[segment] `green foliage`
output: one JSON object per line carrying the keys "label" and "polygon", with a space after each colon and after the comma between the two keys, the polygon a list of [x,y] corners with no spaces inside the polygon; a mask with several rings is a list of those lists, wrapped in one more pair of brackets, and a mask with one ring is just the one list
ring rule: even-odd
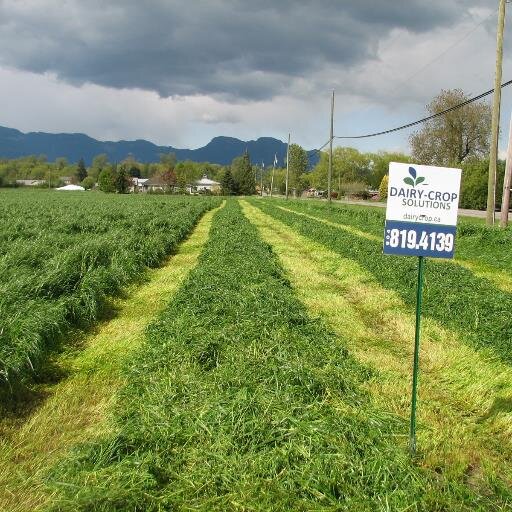
{"label": "green foliage", "polygon": [[114,177],[115,187],[116,192],[122,194],[127,193],[131,184],[131,178],[124,165],[120,165]]}
{"label": "green foliage", "polygon": [[159,155],[160,159],[160,163],[165,167],[174,169],[175,165],[176,167],[176,162],[177,162],[175,153],[162,153],[160,154]]}
{"label": "green foliage", "polygon": [[[464,208],[484,210],[487,204],[488,178],[489,160],[480,160],[472,159],[462,165],[462,177],[461,190],[460,207]],[[499,161],[497,167],[496,194],[496,203],[499,207],[502,198],[505,161]]]}
{"label": "green foliage", "polygon": [[83,181],[87,176],[87,171],[84,160],[85,159],[81,158],[78,163],[75,175],[77,180],[79,183]]}
{"label": "green foliage", "polygon": [[[489,153],[491,126],[491,109],[488,103],[482,101],[472,103],[426,122],[419,131],[412,134],[410,138],[413,160],[420,164],[458,167],[462,161],[472,158],[484,158]],[[443,90],[426,106],[428,115],[433,115],[459,104],[469,99],[469,96],[459,89]]]}
{"label": "green foliage", "polygon": [[379,186],[379,196],[381,200],[383,200],[387,199],[388,193],[389,177],[387,174],[383,176]]}
{"label": "green foliage", "polygon": [[141,278],[145,266],[154,266],[161,262],[191,230],[202,213],[219,201],[194,198],[183,199],[161,198],[146,195],[122,196],[107,196],[96,194],[67,195],[44,191],[13,191],[0,191],[1,210],[0,215],[0,328],[2,342],[0,346],[0,380],[2,384],[28,378],[37,372],[60,336],[72,326],[88,324],[98,318],[107,297],[117,294],[123,286]]}
{"label": "green foliage", "polygon": [[[338,194],[343,192],[342,185],[348,183],[364,183],[368,184],[371,171],[371,160],[369,154],[364,154],[353,148],[345,147],[338,147],[333,149],[332,170],[332,190],[336,190]],[[323,151],[321,153],[319,162],[313,171],[311,178],[311,182],[316,188],[326,190],[328,183],[328,164],[329,156],[327,152]]]}
{"label": "green foliage", "polygon": [[304,176],[307,172],[309,167],[309,160],[306,152],[299,144],[291,144],[289,148],[289,189],[296,189],[296,194],[299,195],[309,186],[309,180]]}
{"label": "green foliage", "polygon": [[[504,311],[512,311],[512,295],[496,288],[491,282],[476,276],[463,267],[429,258],[427,265],[426,284],[424,294],[424,315],[460,332],[460,339],[473,346],[490,350],[505,362],[512,363],[512,318]],[[332,226],[276,208],[274,204],[257,202],[257,206],[273,216],[291,226],[305,236],[321,243],[344,257],[351,258],[374,275],[378,282],[387,288],[395,290],[414,312],[416,298],[414,285],[417,271],[417,259],[382,255],[382,241],[372,241]],[[299,212],[312,211],[314,215],[339,223],[354,224],[361,229],[367,230],[373,226],[376,233],[383,234],[384,212],[376,209],[364,210],[338,207],[332,211],[327,205],[288,202],[286,206]],[[511,239],[509,230],[496,234],[496,230],[483,227],[463,227],[455,245],[465,244],[464,238],[475,231],[483,230],[479,236],[494,240],[494,244],[478,244],[481,261],[502,260],[504,268],[511,269],[512,259],[507,248]],[[474,246],[474,238],[468,244]]]}
{"label": "green foliage", "polygon": [[254,172],[251,163],[249,153],[246,151],[243,156],[235,158],[232,163],[231,170],[235,187],[235,193],[242,195],[252,195],[256,193]]}
{"label": "green foliage", "polygon": [[98,186],[101,191],[108,193],[112,193],[116,191],[116,175],[112,167],[108,166],[110,167],[105,168],[99,173],[98,180]]}
{"label": "green foliage", "polygon": [[228,167],[224,172],[224,173],[221,179],[221,187],[222,195],[233,195],[235,192],[235,185],[231,171]]}
{"label": "green foliage", "polygon": [[95,180],[90,176],[88,176],[80,183],[82,187],[83,187],[86,189],[91,189],[93,188],[95,184]]}
{"label": "green foliage", "polygon": [[375,154],[370,154],[369,157],[372,163],[371,168],[371,173],[369,177],[369,184],[371,188],[375,189],[379,187],[385,175],[387,175],[389,171],[389,166],[390,162],[400,162],[407,163],[411,162],[410,156],[397,152],[384,152],[382,151]]}

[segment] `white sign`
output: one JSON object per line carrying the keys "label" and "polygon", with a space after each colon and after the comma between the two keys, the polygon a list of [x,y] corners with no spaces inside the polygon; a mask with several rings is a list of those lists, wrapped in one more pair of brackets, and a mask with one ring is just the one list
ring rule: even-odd
{"label": "white sign", "polygon": [[389,169],[389,177],[384,244],[384,254],[427,256],[448,258],[453,256],[460,187],[461,169],[428,166],[391,162]]}
{"label": "white sign", "polygon": [[391,162],[389,169],[389,180],[386,219],[391,220],[456,226],[457,221],[457,215],[461,175],[461,169],[428,166]]}

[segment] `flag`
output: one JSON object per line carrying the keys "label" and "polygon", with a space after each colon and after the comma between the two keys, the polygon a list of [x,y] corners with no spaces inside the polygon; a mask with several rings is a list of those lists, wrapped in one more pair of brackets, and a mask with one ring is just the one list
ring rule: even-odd
{"label": "flag", "polygon": [[275,153],[274,163],[274,167],[276,167],[278,162],[277,160],[277,156]]}

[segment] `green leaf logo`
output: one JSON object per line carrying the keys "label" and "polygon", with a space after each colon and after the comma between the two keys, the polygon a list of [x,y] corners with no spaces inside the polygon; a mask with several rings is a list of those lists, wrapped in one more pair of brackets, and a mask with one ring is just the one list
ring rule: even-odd
{"label": "green leaf logo", "polygon": [[408,185],[412,186],[413,187],[422,183],[425,181],[425,177],[417,176],[416,170],[412,167],[409,167],[409,172],[410,176],[406,177],[403,181]]}

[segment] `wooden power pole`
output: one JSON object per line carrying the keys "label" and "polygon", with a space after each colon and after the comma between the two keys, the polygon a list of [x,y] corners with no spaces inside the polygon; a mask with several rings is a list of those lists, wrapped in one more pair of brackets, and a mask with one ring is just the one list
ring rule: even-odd
{"label": "wooden power pole", "polygon": [[509,136],[507,152],[506,159],[506,164],[503,188],[500,225],[502,228],[506,228],[508,224],[509,211],[510,201],[510,192],[512,184],[512,114],[511,116],[509,128]]}
{"label": "wooden power pole", "polygon": [[290,137],[290,132],[288,136],[287,153],[286,173],[285,198],[287,200],[288,200],[289,186],[289,157]]}
{"label": "wooden power pole", "polygon": [[500,0],[499,9],[497,33],[497,41],[496,62],[495,83],[493,99],[492,114],[491,142],[489,167],[486,223],[493,226],[495,218],[495,202],[496,174],[498,143],[500,113],[501,91],[502,69],[503,45],[503,36],[505,16],[505,6],[506,0]]}
{"label": "wooden power pole", "polygon": [[329,155],[328,181],[328,200],[331,204],[332,180],[332,160],[333,132],[333,128],[334,106],[334,89],[332,93],[331,104],[330,132]]}

